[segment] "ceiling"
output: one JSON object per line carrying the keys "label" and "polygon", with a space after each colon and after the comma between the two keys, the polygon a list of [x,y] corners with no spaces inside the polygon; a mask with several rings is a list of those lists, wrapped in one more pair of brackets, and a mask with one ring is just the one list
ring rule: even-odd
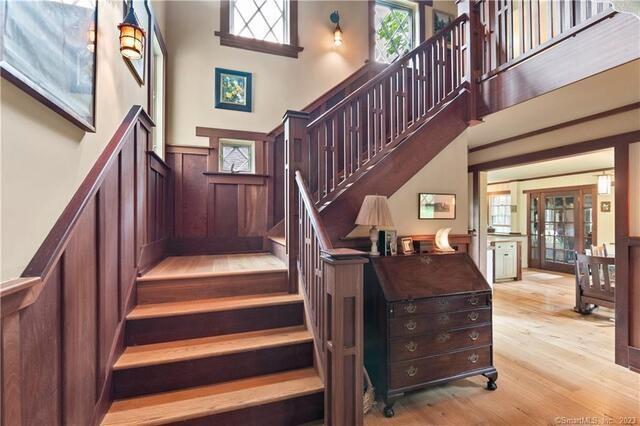
{"label": "ceiling", "polygon": [[483,124],[468,129],[469,147],[474,147],[539,129],[612,109],[640,101],[640,60],[636,60],[564,87],[485,117]]}
{"label": "ceiling", "polygon": [[536,163],[500,169],[489,171],[487,175],[488,183],[493,183],[542,177],[570,173],[579,173],[592,170],[613,168],[614,164],[614,149],[605,149],[607,150],[598,151],[580,155],[562,158]]}

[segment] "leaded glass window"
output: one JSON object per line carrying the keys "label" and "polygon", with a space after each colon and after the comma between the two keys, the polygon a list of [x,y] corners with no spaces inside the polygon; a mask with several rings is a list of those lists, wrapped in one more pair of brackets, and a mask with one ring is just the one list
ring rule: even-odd
{"label": "leaded glass window", "polygon": [[226,140],[220,140],[219,149],[219,171],[227,173],[254,173],[254,141]]}
{"label": "leaded glass window", "polygon": [[230,0],[230,30],[231,34],[244,37],[283,44],[289,43],[289,22],[288,0]]}
{"label": "leaded glass window", "polygon": [[374,20],[375,36],[375,60],[379,62],[390,63],[394,61],[414,48],[415,30],[414,9],[403,3],[377,0],[375,6]]}

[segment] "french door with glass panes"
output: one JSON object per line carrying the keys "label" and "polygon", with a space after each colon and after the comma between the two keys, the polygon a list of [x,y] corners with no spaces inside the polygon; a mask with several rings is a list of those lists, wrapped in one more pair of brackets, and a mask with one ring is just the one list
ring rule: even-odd
{"label": "french door with glass panes", "polygon": [[596,211],[596,186],[589,186],[555,189],[547,189],[539,191],[529,192],[528,203],[528,238],[529,242],[528,259],[529,267],[570,273],[574,273],[575,251],[582,253],[596,241],[595,229]]}

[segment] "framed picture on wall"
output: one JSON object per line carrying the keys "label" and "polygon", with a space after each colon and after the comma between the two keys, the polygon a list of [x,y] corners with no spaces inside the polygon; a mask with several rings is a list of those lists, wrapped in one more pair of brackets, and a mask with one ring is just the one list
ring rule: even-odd
{"label": "framed picture on wall", "polygon": [[456,219],[456,198],[455,194],[422,193],[418,194],[419,208],[419,213],[418,218],[427,220],[432,219]]}
{"label": "framed picture on wall", "polygon": [[448,13],[433,9],[433,34],[435,34],[439,31],[443,29],[455,20],[455,16]]}
{"label": "framed picture on wall", "polygon": [[0,51],[0,65],[2,76],[36,99],[84,130],[91,132],[95,131],[96,44],[97,14],[98,2],[94,0],[80,0],[73,2],[54,0],[45,2],[23,1],[12,1],[2,2],[3,21]]}
{"label": "framed picture on wall", "polygon": [[225,109],[248,112],[252,111],[252,73],[220,68],[215,68],[215,107],[221,109]]}
{"label": "framed picture on wall", "polygon": [[134,12],[139,23],[145,32],[143,52],[142,58],[138,60],[132,60],[128,58],[123,58],[129,67],[140,86],[145,84],[146,72],[145,74],[149,48],[150,46],[151,14],[147,0],[128,0],[124,0],[123,5],[123,19],[127,12],[130,1],[133,1]]}
{"label": "framed picture on wall", "polygon": [[611,202],[609,201],[601,201],[600,204],[600,211],[604,213],[610,213],[611,211]]}

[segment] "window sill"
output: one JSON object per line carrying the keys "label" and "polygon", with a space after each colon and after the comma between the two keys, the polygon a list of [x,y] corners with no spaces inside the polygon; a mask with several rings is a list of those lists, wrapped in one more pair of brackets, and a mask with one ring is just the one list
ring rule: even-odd
{"label": "window sill", "polygon": [[223,46],[233,47],[265,53],[289,57],[294,58],[298,58],[298,53],[304,49],[298,46],[286,44],[282,44],[242,37],[227,33],[216,31],[215,35],[220,37],[220,44]]}

